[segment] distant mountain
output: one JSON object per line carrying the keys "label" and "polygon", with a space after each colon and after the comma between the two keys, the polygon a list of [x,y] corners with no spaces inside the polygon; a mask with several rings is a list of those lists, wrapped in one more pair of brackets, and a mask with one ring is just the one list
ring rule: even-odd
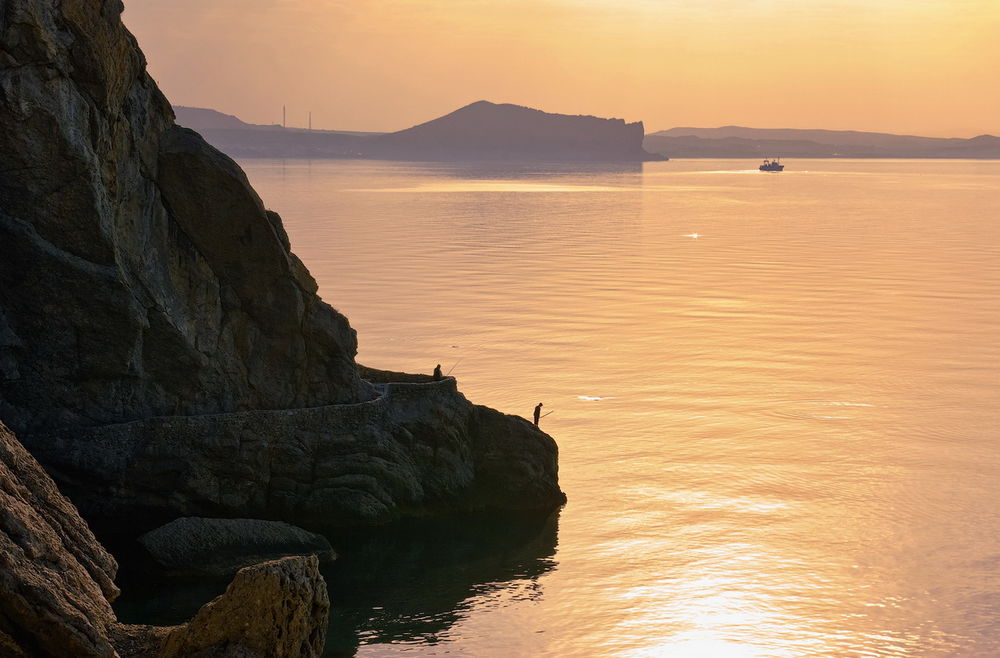
{"label": "distant mountain", "polygon": [[501,161],[639,162],[666,158],[643,150],[643,123],[594,117],[553,114],[520,106],[479,101],[437,119],[394,133],[355,133],[335,131],[315,131],[248,124],[233,116],[202,108],[174,107],[178,123],[200,132],[205,139],[224,152],[236,157],[291,157],[362,158],[422,161],[457,161],[478,160]]}
{"label": "distant mountain", "polygon": [[651,151],[674,157],[809,157],[826,158],[841,157],[864,158],[956,158],[985,159],[1000,158],[1000,138],[989,135],[983,135],[972,139],[950,138],[937,138],[869,132],[795,129],[760,129],[735,126],[704,128],[680,127],[646,135],[644,146]]}

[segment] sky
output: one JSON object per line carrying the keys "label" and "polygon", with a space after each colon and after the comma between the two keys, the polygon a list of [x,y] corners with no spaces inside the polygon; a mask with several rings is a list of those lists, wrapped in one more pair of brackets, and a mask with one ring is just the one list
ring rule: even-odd
{"label": "sky", "polygon": [[643,120],[648,132],[676,126],[851,129],[936,136],[969,137],[985,133],[1000,135],[1000,0],[125,0],[125,21],[146,53],[150,72],[174,104],[214,108],[253,123],[280,123],[284,104],[290,125],[305,126],[311,111],[316,129],[393,131],[426,121],[478,100],[515,103],[548,111]]}

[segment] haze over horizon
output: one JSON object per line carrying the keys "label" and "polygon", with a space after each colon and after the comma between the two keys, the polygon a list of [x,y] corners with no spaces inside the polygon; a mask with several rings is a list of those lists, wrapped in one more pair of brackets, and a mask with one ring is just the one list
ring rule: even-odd
{"label": "haze over horizon", "polygon": [[371,0],[126,0],[125,21],[148,56],[150,72],[174,104],[213,108],[253,123],[279,123],[283,104],[288,106],[288,126],[305,126],[312,110],[314,128],[391,132],[428,120],[480,99],[524,105],[556,113],[585,114],[645,121],[647,133],[676,126],[742,125],[763,128],[817,128],[958,137],[1000,133],[1000,43],[993,37],[1000,29],[1000,4],[987,0],[886,0],[875,7],[860,0],[715,0],[698,4],[682,0],[637,0],[624,7],[609,0],[512,0],[498,4],[472,0],[378,3]]}

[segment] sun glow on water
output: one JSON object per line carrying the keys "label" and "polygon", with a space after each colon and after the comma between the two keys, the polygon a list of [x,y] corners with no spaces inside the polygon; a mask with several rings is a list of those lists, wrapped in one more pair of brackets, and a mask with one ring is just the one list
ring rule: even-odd
{"label": "sun glow on water", "polygon": [[997,163],[936,162],[802,161],[810,176],[700,176],[701,189],[675,193],[699,171],[735,171],[747,165],[739,161],[675,162],[646,165],[641,172],[486,178],[450,168],[314,162],[308,174],[287,164],[251,162],[248,172],[269,206],[282,213],[293,246],[317,277],[323,295],[348,315],[358,331],[361,363],[424,373],[447,354],[467,398],[527,418],[538,401],[557,411],[541,423],[560,442],[560,478],[570,503],[545,531],[494,549],[471,550],[469,541],[443,542],[456,556],[386,559],[378,576],[338,603],[362,620],[362,658],[430,654],[580,658],[599,656],[901,656],[998,655],[995,528],[1000,527],[997,435],[1000,304]]}

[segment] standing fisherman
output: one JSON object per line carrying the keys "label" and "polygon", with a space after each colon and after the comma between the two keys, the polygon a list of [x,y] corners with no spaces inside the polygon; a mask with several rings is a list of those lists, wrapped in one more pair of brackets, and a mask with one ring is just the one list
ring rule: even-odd
{"label": "standing fisherman", "polygon": [[534,409],[534,426],[538,427],[541,414],[541,410],[543,405],[540,401]]}
{"label": "standing fisherman", "polygon": [[442,376],[441,365],[437,364],[433,372],[433,377],[434,381],[438,381],[442,380]]}

